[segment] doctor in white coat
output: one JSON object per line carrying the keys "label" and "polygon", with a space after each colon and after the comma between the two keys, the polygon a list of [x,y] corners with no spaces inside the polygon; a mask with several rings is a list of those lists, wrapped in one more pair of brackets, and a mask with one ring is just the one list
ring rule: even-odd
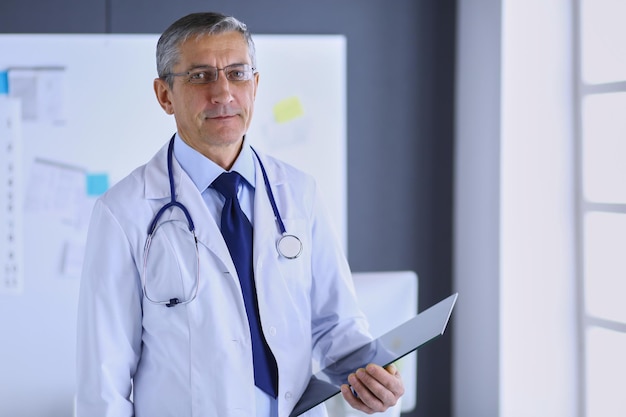
{"label": "doctor in white coat", "polygon": [[[366,321],[357,305],[350,270],[320,202],[314,181],[301,171],[259,152],[257,158],[245,137],[252,115],[259,75],[255,68],[254,45],[245,25],[234,18],[215,13],[197,13],[179,19],[162,34],[157,47],[158,78],[154,81],[156,96],[163,109],[176,118],[177,133],[153,158],[110,189],[95,205],[89,230],[79,302],[77,352],[77,416],[82,417],[230,417],[288,417],[309,381],[312,360],[331,361],[369,338]],[[237,197],[253,228],[253,269],[261,331],[275,360],[278,374],[277,395],[268,395],[255,386],[250,328],[237,272],[220,229],[220,212],[225,199],[210,185],[222,172],[238,172],[243,179]],[[405,390],[396,368],[370,365],[351,374],[341,393],[352,407],[370,413],[385,410],[396,403]],[[298,237],[298,251],[282,256],[275,246],[282,234],[280,220],[287,234]],[[163,206],[176,200],[158,216],[147,251],[148,229]],[[305,413],[309,416],[325,416],[323,404]]]}

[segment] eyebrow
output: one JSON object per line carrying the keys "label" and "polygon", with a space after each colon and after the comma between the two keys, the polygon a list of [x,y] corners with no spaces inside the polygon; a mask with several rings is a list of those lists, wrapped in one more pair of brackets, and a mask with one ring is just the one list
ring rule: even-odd
{"label": "eyebrow", "polygon": [[[211,65],[201,64],[193,64],[185,71],[190,71],[198,69],[209,68],[219,68]],[[239,62],[235,62],[227,65],[223,68],[228,67],[234,65],[248,65],[250,66],[251,64]]]}

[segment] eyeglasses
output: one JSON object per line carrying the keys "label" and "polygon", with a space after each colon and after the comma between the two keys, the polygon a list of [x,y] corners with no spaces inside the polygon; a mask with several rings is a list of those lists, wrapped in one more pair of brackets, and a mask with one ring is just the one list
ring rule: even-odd
{"label": "eyeglasses", "polygon": [[207,66],[198,67],[186,72],[165,74],[163,78],[174,76],[188,77],[187,81],[192,84],[205,84],[218,81],[219,71],[223,71],[228,81],[247,81],[251,79],[256,69],[247,64],[233,64],[222,68]]}

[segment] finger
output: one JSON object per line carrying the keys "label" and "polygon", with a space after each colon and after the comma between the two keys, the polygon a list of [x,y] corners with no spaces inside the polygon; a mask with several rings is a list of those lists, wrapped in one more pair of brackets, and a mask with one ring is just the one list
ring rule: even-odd
{"label": "finger", "polygon": [[[349,376],[348,380],[352,388],[357,393],[359,401],[369,410],[373,412],[380,412],[385,410],[390,406],[395,404],[396,400],[393,394],[388,390],[376,379],[370,375],[366,369],[360,368],[353,374]],[[387,375],[388,378],[394,378],[385,371],[382,371]]]}
{"label": "finger", "polygon": [[[367,373],[371,378],[363,381],[368,387],[371,390],[375,393],[386,391],[391,391],[396,399],[404,394],[404,386],[399,372],[397,368],[394,364],[389,365],[385,368],[375,364],[368,364],[366,368]],[[374,384],[375,380],[378,384]]]}
{"label": "finger", "polygon": [[[357,410],[361,411],[367,414],[371,414],[377,412],[362,401],[364,400],[359,396],[356,389],[352,386],[344,383],[341,387],[341,394],[346,402],[353,408]],[[362,387],[358,389],[363,393],[363,389]]]}
{"label": "finger", "polygon": [[395,365],[384,368],[374,364],[370,364],[364,369],[357,370],[354,377],[360,384],[354,387],[361,397],[362,402],[375,411],[383,411],[390,407],[395,405],[400,397],[404,394],[404,385]]}
{"label": "finger", "polygon": [[356,392],[352,387],[347,384],[343,384],[341,387],[341,392],[344,399],[351,407],[355,409],[363,412],[369,414],[373,413],[374,411],[364,404],[361,400]]}

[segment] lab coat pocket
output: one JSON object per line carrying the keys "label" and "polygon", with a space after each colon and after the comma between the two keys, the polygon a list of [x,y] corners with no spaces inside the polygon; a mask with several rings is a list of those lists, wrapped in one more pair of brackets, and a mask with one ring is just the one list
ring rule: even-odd
{"label": "lab coat pocket", "polygon": [[187,222],[173,219],[161,221],[155,230],[145,252],[142,278],[145,298],[152,303],[165,304],[175,300],[179,303],[186,303],[194,298],[198,289],[198,250],[194,234],[189,231]]}

